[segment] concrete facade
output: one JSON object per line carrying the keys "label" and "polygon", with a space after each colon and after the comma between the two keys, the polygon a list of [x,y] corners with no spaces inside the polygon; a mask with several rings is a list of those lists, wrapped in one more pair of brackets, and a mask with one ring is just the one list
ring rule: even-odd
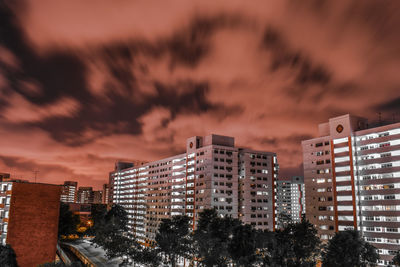
{"label": "concrete facade", "polygon": [[93,191],[93,202],[91,203],[96,204],[102,204],[103,202],[103,191]]}
{"label": "concrete facade", "polygon": [[192,218],[191,226],[195,229],[198,213],[207,208],[215,208],[219,214],[232,216],[261,229],[275,229],[275,210],[274,181],[278,174],[278,167],[276,154],[274,153],[238,148],[234,146],[234,137],[210,135],[203,137],[196,136],[187,139],[185,153],[157,161],[143,164],[139,166],[127,163],[117,163],[114,172],[110,172],[110,191],[112,203],[122,205],[129,213],[129,226],[138,239],[147,242],[153,241],[161,219],[185,214]]}
{"label": "concrete facade", "polygon": [[63,202],[72,203],[76,203],[77,201],[77,197],[78,183],[73,181],[65,181],[62,187],[62,190],[60,200]]}
{"label": "concrete facade", "polygon": [[109,184],[103,184],[102,197],[102,203],[105,204],[109,204],[109,196],[110,192],[109,188]]}
{"label": "concrete facade", "polygon": [[56,247],[58,236],[58,223],[60,199],[61,186],[44,184],[30,183],[4,182],[0,184],[0,216],[0,235],[2,244],[9,243],[16,252],[18,265],[25,267],[35,267],[40,264],[54,261],[56,256]]}
{"label": "concrete facade", "polygon": [[93,203],[94,197],[94,192],[92,187],[80,187],[78,188],[77,199],[77,203],[85,204],[92,203]]}
{"label": "concrete facade", "polygon": [[290,179],[280,179],[276,181],[277,201],[276,199],[277,207],[278,221],[281,227],[285,225],[290,222],[300,222],[303,215],[305,215],[305,188],[304,181],[303,177],[295,176]]}
{"label": "concrete facade", "polygon": [[329,239],[337,231],[348,229],[356,229],[360,231],[364,238],[378,248],[381,258],[380,264],[388,264],[395,252],[400,249],[400,123],[372,128],[368,128],[366,119],[348,115],[330,119],[328,123],[319,124],[320,137],[302,142],[303,150],[304,172],[306,191],[306,213],[309,220],[318,227],[319,234],[322,239]]}

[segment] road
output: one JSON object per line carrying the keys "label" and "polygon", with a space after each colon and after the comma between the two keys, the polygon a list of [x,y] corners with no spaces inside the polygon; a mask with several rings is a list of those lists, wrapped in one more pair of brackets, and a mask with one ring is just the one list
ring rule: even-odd
{"label": "road", "polygon": [[[116,258],[109,260],[107,258],[103,249],[99,247],[95,247],[89,240],[79,240],[63,243],[74,247],[75,248],[88,259],[89,259],[91,263],[95,264],[98,267],[118,267],[121,262],[121,258]],[[135,263],[137,264],[132,264],[131,267],[135,266],[136,267],[140,267],[143,265]],[[176,263],[178,267],[183,267],[183,262]],[[186,263],[187,267],[188,263]]]}
{"label": "road", "polygon": [[103,249],[99,247],[96,247],[89,242],[91,241],[85,240],[76,240],[76,241],[65,243],[66,244],[72,246],[78,250],[82,254],[98,267],[118,267],[119,263],[121,262],[119,258],[108,260]]}

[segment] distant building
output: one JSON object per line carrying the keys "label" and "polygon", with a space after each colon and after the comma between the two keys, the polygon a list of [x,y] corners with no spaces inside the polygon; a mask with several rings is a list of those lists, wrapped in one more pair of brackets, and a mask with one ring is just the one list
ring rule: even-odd
{"label": "distant building", "polygon": [[102,196],[103,192],[101,191],[93,191],[93,201],[90,203],[95,204],[102,204],[103,200],[103,197]]}
{"label": "distant building", "polygon": [[56,248],[58,236],[58,221],[60,201],[61,186],[35,183],[0,182],[0,243],[5,244],[10,244],[16,253],[19,266],[35,267],[41,264],[54,261],[56,257]]}
{"label": "distant building", "polygon": [[78,215],[80,219],[80,222],[83,224],[87,223],[91,218],[91,214],[93,210],[98,210],[102,209],[106,210],[106,205],[102,204],[88,204],[72,203],[68,203],[69,207],[69,209],[74,215]]}
{"label": "distant building", "polygon": [[202,210],[209,208],[215,208],[219,214],[230,216],[240,219],[244,223],[253,225],[255,228],[273,230],[275,226],[275,195],[274,184],[278,174],[278,165],[275,153],[254,150],[235,147],[233,137],[213,135],[203,137],[195,136],[187,139],[186,152],[175,156],[137,166],[129,163],[117,163],[114,172],[110,173],[110,179],[111,203],[122,205],[128,212],[129,221],[128,226],[139,241],[150,242],[154,240],[158,225],[162,219],[185,214],[191,218],[192,228],[196,227],[198,215]]}
{"label": "distant building", "polygon": [[81,223],[86,223],[90,218],[91,214],[91,210],[92,204],[84,203],[86,204],[76,203],[68,203],[69,207],[69,209],[74,215],[78,215],[80,219]]}
{"label": "distant building", "polygon": [[10,177],[12,176],[8,173],[0,173],[0,182],[30,182],[27,180],[16,178]]}
{"label": "distant building", "polygon": [[8,173],[0,173],[0,182],[1,182],[6,179],[9,179],[10,178],[10,174]]}
{"label": "distant building", "polygon": [[286,224],[290,222],[300,222],[302,217],[305,213],[305,193],[304,182],[303,177],[295,176],[288,180],[284,179],[276,181],[277,199],[277,208],[276,206],[278,221],[281,227]]}
{"label": "distant building", "polygon": [[77,202],[78,203],[84,204],[87,203],[93,203],[94,194],[93,192],[93,188],[91,187],[79,187],[78,191]]}
{"label": "distant building", "polygon": [[102,199],[103,197],[102,202],[104,204],[109,204],[109,196],[110,192],[109,187],[110,189],[109,184],[103,184]]}
{"label": "distant building", "polygon": [[302,142],[304,167],[304,174],[306,189],[306,214],[311,223],[317,225],[320,238],[326,240],[331,238],[335,232],[350,229],[355,229],[360,231],[365,240],[373,244],[378,250],[381,258],[379,262],[380,265],[388,265],[396,252],[400,249],[400,123],[396,123],[368,129],[367,119],[348,115],[332,118],[327,122],[319,125],[319,137]]}
{"label": "distant building", "polygon": [[62,202],[75,203],[77,202],[77,195],[78,183],[73,181],[65,181],[62,187],[62,190],[60,199]]}

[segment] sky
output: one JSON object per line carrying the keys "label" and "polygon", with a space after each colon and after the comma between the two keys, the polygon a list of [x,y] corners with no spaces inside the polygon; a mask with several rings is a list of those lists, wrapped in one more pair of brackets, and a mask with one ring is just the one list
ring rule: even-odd
{"label": "sky", "polygon": [[152,161],[184,152],[187,137],[212,134],[235,136],[235,145],[277,153],[281,176],[302,175],[302,158],[301,141],[318,136],[318,125],[333,117],[350,113],[368,118],[371,124],[380,117],[385,122],[400,121],[400,4],[398,0],[350,1],[346,0],[206,1],[130,1],[126,0],[106,1],[0,0],[0,172],[7,172],[16,177],[32,180],[36,170],[38,182],[59,184],[66,180],[78,181],[79,186],[92,186],[98,189],[106,182],[116,160]]}

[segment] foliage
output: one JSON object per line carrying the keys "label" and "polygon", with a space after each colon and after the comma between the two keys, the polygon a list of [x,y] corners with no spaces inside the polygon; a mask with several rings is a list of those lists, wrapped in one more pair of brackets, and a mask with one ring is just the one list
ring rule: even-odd
{"label": "foliage", "polygon": [[374,247],[365,241],[360,236],[358,231],[350,230],[339,232],[330,240],[326,249],[323,254],[323,267],[344,266],[353,266],[357,267],[372,266],[376,264],[376,261],[380,258]]}
{"label": "foliage", "polygon": [[272,250],[274,243],[275,233],[267,230],[263,231],[261,230],[257,230],[255,234],[256,236],[257,261],[258,264],[263,267],[271,266],[272,262]]}
{"label": "foliage", "polygon": [[274,231],[273,236],[272,243],[269,249],[271,256],[271,262],[272,266],[294,266],[294,261],[293,240],[290,234],[290,230],[286,228],[282,229]]}
{"label": "foliage", "polygon": [[108,258],[121,257],[123,260],[121,265],[127,265],[132,261],[148,266],[157,266],[158,260],[159,260],[155,252],[138,244],[133,235],[129,233],[127,225],[128,225],[128,220],[127,213],[123,207],[119,205],[113,205],[109,211],[104,213],[101,209],[94,218],[94,225],[92,229],[94,236],[92,242],[104,249]]}
{"label": "foliage", "polygon": [[16,256],[15,252],[12,247],[8,244],[6,245],[0,245],[0,266],[5,267],[18,267],[17,261],[16,260]]}
{"label": "foliage", "polygon": [[319,249],[320,241],[317,235],[317,231],[313,225],[308,221],[303,219],[300,223],[293,223],[288,225],[286,229],[288,229],[290,233],[291,240],[293,245],[293,249],[295,266],[315,266],[317,257],[319,253]]}
{"label": "foliage", "polygon": [[129,255],[130,259],[134,262],[140,263],[142,265],[152,267],[156,267],[161,266],[161,259],[156,249],[150,247],[146,247],[144,246],[140,245],[135,247],[129,253]]}
{"label": "foliage", "polygon": [[277,215],[278,219],[277,223],[278,227],[279,228],[283,228],[287,227],[290,223],[293,223],[291,215],[287,214],[286,212],[283,212]]}
{"label": "foliage", "polygon": [[231,229],[231,232],[228,244],[228,252],[230,257],[234,263],[238,266],[250,266],[257,261],[257,257],[257,253],[256,255],[257,247],[257,242],[256,231],[252,226],[247,224],[246,225],[240,224],[238,220],[232,225],[236,225]]}
{"label": "foliage", "polygon": [[319,250],[320,241],[317,235],[317,231],[312,224],[305,220],[299,223],[290,223],[284,228],[274,232],[268,249],[270,253],[270,264],[277,266],[315,266]]}
{"label": "foliage", "polygon": [[90,218],[93,224],[92,226],[88,228],[84,234],[91,236],[91,235],[95,235],[96,231],[96,227],[102,227],[100,226],[104,223],[106,214],[107,214],[107,209],[106,205],[102,204],[92,204],[91,207],[91,213]]}
{"label": "foliage", "polygon": [[79,216],[73,214],[69,209],[69,205],[62,202],[60,202],[59,222],[58,229],[58,236],[64,235],[65,236],[75,234],[77,233],[76,228],[77,230],[77,226],[80,222]]}
{"label": "foliage", "polygon": [[[136,245],[134,240],[127,233],[127,224],[128,220],[127,213],[122,207],[118,205],[114,205],[107,213],[99,213],[95,223],[91,230],[95,236],[92,242],[101,247],[106,251],[106,255],[108,258],[121,257],[126,256],[131,249],[131,247]],[[123,262],[127,264],[127,259]]]}
{"label": "foliage", "polygon": [[[239,220],[228,217],[220,217],[214,209],[207,209],[198,215],[200,215],[197,228],[193,235],[194,241],[194,249],[196,258],[200,259],[200,265],[205,266],[227,266],[230,262],[232,260],[238,264],[243,264],[247,262],[251,262],[255,260],[254,254],[255,252],[255,238],[253,241],[253,234],[248,232],[253,230],[247,226],[243,226]],[[243,240],[244,236],[251,237],[251,240]],[[238,252],[240,248],[246,250],[244,251]],[[249,253],[245,255],[244,253]]]}
{"label": "foliage", "polygon": [[316,229],[308,221],[304,220],[300,223],[290,223],[283,229],[274,232],[255,230],[251,225],[243,225],[240,220],[229,217],[220,217],[215,210],[204,210],[200,215],[197,229],[194,233],[194,246],[197,258],[201,259],[199,263],[203,266],[226,266],[231,262],[236,266],[305,266],[315,266],[316,260],[318,253],[320,241],[316,234]]}
{"label": "foliage", "polygon": [[187,216],[175,216],[170,219],[163,219],[159,227],[158,232],[155,239],[156,240],[159,251],[163,253],[166,257],[167,263],[168,263],[175,267],[178,257],[190,258],[192,249],[189,229],[190,227],[190,218]]}
{"label": "foliage", "polygon": [[400,266],[400,251],[397,251],[392,260],[392,264],[396,266]]}

